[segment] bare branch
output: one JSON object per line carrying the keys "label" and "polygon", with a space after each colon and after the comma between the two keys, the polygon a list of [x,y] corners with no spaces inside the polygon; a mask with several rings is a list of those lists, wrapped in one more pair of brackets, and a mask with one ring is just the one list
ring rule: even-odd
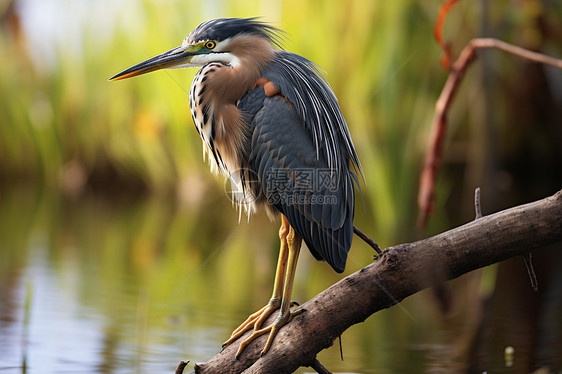
{"label": "bare branch", "polygon": [[[441,234],[416,242],[397,245],[385,250],[377,261],[343,279],[304,304],[305,312],[295,317],[292,322],[281,329],[268,353],[260,359],[260,351],[267,337],[258,338],[246,348],[239,360],[235,360],[236,343],[227,347],[208,362],[195,366],[195,373],[291,373],[301,366],[309,366],[314,362],[317,353],[333,344],[334,340],[352,325],[362,322],[375,312],[388,307],[421,290],[479,268],[517,256],[523,255],[546,245],[562,241],[562,190],[554,195],[536,202],[516,207],[480,218]],[[266,323],[271,323],[276,316],[272,315]]]}
{"label": "bare branch", "polygon": [[482,217],[481,198],[480,189],[478,186],[475,190],[475,202],[474,200],[475,208],[475,219],[483,218]]}
{"label": "bare branch", "polygon": [[527,254],[523,254],[525,265],[527,269],[531,284],[532,287],[534,291],[538,291],[538,283],[534,269],[532,262],[532,257],[531,253],[525,253]]}
{"label": "bare branch", "polygon": [[358,236],[369,245],[377,252],[377,255],[381,255],[382,251],[379,245],[367,235],[365,233],[355,226],[352,228],[354,229],[354,233]]}
{"label": "bare branch", "polygon": [[562,69],[562,59],[555,58],[517,46],[507,43],[497,39],[489,38],[479,38],[471,40],[469,44],[474,49],[495,48],[534,62],[540,63],[553,66]]}
{"label": "bare branch", "polygon": [[318,373],[321,374],[331,374],[331,372],[324,367],[317,359],[314,359],[313,363],[309,366],[313,369]]}
{"label": "bare branch", "polygon": [[418,227],[425,227],[428,217],[432,213],[435,200],[435,183],[442,156],[443,146],[447,124],[447,114],[465,75],[466,70],[476,58],[476,51],[480,49],[495,48],[534,62],[546,64],[562,69],[562,60],[506,43],[500,40],[489,38],[477,38],[470,41],[461,52],[458,58],[451,67],[449,76],[437,101],[435,113],[432,124],[428,149],[420,179],[420,185],[418,195],[418,205],[420,210],[418,220]]}

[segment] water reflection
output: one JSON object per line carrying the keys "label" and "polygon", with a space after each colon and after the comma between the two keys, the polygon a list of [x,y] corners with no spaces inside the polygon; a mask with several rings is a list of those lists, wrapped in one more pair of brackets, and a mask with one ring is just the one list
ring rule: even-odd
{"label": "water reflection", "polygon": [[[269,297],[277,250],[277,227],[262,216],[239,224],[237,214],[226,199],[211,200],[187,207],[178,206],[174,199],[119,196],[109,198],[92,195],[73,200],[45,190],[26,187],[0,191],[0,371],[10,373],[55,373],[64,372],[105,373],[172,373],[179,360],[206,361],[218,351],[222,342],[247,315],[263,305]],[[514,364],[515,372],[526,372],[521,369],[521,342],[537,335],[519,329],[514,337],[512,326],[521,326],[513,311],[522,311],[521,306],[514,305],[507,311],[501,307],[482,309],[481,275],[477,273],[452,285],[459,296],[455,313],[444,319],[437,309],[431,293],[427,291],[403,302],[402,307],[382,311],[359,326],[354,326],[343,335],[342,344],[345,361],[341,362],[338,344],[320,354],[318,359],[335,372],[371,373],[422,372],[470,372],[470,365],[456,365],[470,362],[470,357],[481,357],[489,372],[505,370],[503,356],[506,341],[515,346]],[[550,300],[542,310],[539,339],[545,341],[535,350],[558,365],[555,354],[560,352],[561,321],[560,292],[558,277],[551,281],[540,279]],[[294,291],[295,300],[305,301],[341,278],[324,265],[314,262],[307,251],[303,251]],[[371,251],[355,242],[346,274],[370,262]],[[458,349],[457,343],[467,336],[470,344],[485,338],[484,350]],[[526,274],[516,290],[526,290]],[[484,324],[493,335],[478,332]],[[501,295],[509,296],[500,281]],[[505,323],[507,314],[514,321]],[[493,312],[484,319],[485,310]],[[503,299],[499,305],[509,305]]]}
{"label": "water reflection", "polygon": [[[28,372],[132,372],[155,372],[171,369],[186,352],[195,360],[202,360],[217,351],[216,338],[227,334],[225,324],[227,320],[220,310],[229,310],[209,302],[211,296],[220,299],[211,279],[217,279],[215,258],[208,248],[224,249],[220,242],[229,236],[222,223],[227,218],[213,217],[216,222],[214,236],[195,228],[196,216],[178,211],[174,205],[165,201],[146,200],[121,203],[92,196],[77,201],[44,191],[29,189],[3,191],[0,218],[1,289],[0,368],[20,368],[27,358]],[[196,271],[203,266],[205,271]]]}

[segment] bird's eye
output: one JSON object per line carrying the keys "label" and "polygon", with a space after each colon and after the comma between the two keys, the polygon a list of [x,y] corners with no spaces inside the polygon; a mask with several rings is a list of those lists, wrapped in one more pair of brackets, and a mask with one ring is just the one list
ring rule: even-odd
{"label": "bird's eye", "polygon": [[216,42],[212,41],[208,41],[203,45],[208,49],[212,49],[216,46]]}

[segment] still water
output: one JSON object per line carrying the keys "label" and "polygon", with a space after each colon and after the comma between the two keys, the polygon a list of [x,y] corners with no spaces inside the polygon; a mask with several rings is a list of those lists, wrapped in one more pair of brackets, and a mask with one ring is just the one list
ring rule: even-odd
{"label": "still water", "polygon": [[[88,194],[80,198],[72,198],[39,189],[25,187],[0,190],[0,373],[172,373],[180,360],[202,362],[212,357],[237,325],[267,301],[270,293],[277,252],[277,225],[260,216],[238,223],[238,215],[225,199],[212,198],[182,206],[173,198],[131,197],[125,192],[110,197]],[[424,291],[346,331],[342,337],[343,361],[340,356],[339,343],[321,353],[318,359],[333,372],[374,373],[460,372],[469,366],[471,350],[463,348],[462,341],[476,334],[478,317],[482,312],[473,301],[487,292],[480,279],[497,273],[493,270],[466,277],[458,282],[463,295],[452,317],[445,318],[439,311],[431,291]],[[358,242],[352,250],[348,268],[343,276],[333,273],[327,265],[317,262],[304,250],[297,271],[294,300],[305,301],[348,274],[369,263],[372,253]],[[486,341],[484,353],[488,372],[529,373],[529,364],[518,359],[519,342],[534,338],[537,334],[530,331],[520,336],[508,335],[510,323],[500,323],[504,315],[500,307],[492,315],[491,321],[504,327],[495,329],[504,332]],[[547,344],[552,370],[559,364],[562,312],[554,301],[545,323],[552,339]],[[506,362],[505,347],[515,345],[514,362]],[[550,300],[561,300],[558,292]]]}

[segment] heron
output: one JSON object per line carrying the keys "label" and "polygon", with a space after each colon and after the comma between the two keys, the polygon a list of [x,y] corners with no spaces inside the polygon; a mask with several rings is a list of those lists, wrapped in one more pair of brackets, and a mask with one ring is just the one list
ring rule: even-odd
{"label": "heron", "polygon": [[[336,96],[316,64],[301,56],[282,49],[283,31],[257,18],[220,18],[204,22],[191,31],[180,46],[139,63],[111,77],[109,81],[124,79],[162,69],[198,67],[189,92],[189,104],[194,124],[202,140],[204,153],[213,172],[224,175],[232,183],[235,201],[249,216],[259,210],[265,210],[270,217],[281,217],[280,246],[271,299],[265,306],[248,317],[232,334],[222,347],[233,343],[250,330],[250,335],[241,342],[236,354],[237,359],[246,346],[261,335],[269,334],[261,353],[266,354],[279,330],[304,310],[290,299],[302,240],[316,259],[325,261],[338,273],[343,272],[352,242],[355,198],[354,186],[359,184],[357,174],[363,176],[360,162]],[[263,327],[265,321],[278,309],[278,315],[270,325]]]}

